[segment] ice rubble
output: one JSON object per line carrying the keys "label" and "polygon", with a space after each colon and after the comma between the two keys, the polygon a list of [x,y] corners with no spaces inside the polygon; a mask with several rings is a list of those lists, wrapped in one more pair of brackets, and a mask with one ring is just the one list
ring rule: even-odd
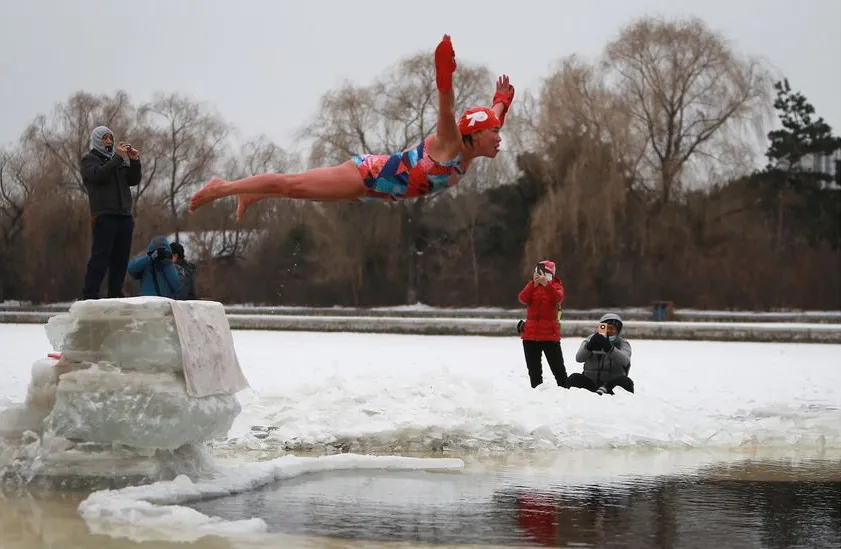
{"label": "ice rubble", "polygon": [[225,436],[242,408],[235,393],[248,386],[234,352],[230,331],[222,303],[205,301],[176,302],[168,299],[143,297],[74,302],[68,312],[52,317],[45,327],[50,344],[62,354],[61,359],[45,358],[34,363],[25,403],[0,413],[0,469],[6,476],[30,481],[34,478],[84,481],[90,479],[126,482],[151,481],[171,478],[199,466],[202,442]]}

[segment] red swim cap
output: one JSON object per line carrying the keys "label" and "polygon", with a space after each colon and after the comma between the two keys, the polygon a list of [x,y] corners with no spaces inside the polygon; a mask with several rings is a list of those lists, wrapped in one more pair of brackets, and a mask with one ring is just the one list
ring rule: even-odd
{"label": "red swim cap", "polygon": [[457,124],[462,135],[470,135],[478,131],[500,127],[503,126],[495,113],[491,109],[484,107],[474,107],[466,110]]}

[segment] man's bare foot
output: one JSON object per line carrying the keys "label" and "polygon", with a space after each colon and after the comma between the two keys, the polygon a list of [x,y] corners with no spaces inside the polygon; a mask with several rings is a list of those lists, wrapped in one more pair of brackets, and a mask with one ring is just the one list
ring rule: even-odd
{"label": "man's bare foot", "polygon": [[222,191],[227,182],[218,178],[213,178],[204,186],[193,194],[190,200],[189,213],[193,213],[199,208],[223,196]]}
{"label": "man's bare foot", "polygon": [[238,200],[236,216],[237,223],[241,223],[246,211],[250,205],[260,200],[263,196],[252,194],[237,194],[237,202]]}

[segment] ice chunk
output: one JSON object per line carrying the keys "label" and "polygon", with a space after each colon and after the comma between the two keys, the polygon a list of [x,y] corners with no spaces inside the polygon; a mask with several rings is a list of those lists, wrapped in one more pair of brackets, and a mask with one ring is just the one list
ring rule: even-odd
{"label": "ice chunk", "polygon": [[223,304],[213,301],[178,301],[155,297],[142,297],[83,301],[74,303],[67,314],[50,318],[46,327],[48,338],[67,361],[113,365],[124,371],[151,373],[183,372],[188,394],[195,397],[233,394],[248,387],[233,347],[233,341]]}
{"label": "ice chunk", "polygon": [[58,351],[62,350],[67,336],[75,327],[75,321],[68,312],[51,316],[46,323],[45,330],[48,340],[52,348]]}
{"label": "ice chunk", "polygon": [[48,358],[44,358],[33,363],[30,383],[24,404],[12,406],[0,412],[0,438],[19,438],[26,430],[41,434],[43,420],[50,412],[54,406],[58,377],[57,360]]}
{"label": "ice chunk", "polygon": [[22,405],[15,405],[0,411],[0,438],[4,438],[15,439],[23,436],[23,433],[30,431],[37,432],[41,430],[41,425],[44,418],[36,412],[29,409]]}
{"label": "ice chunk", "polygon": [[82,484],[101,478],[124,483],[139,479],[158,480],[171,477],[189,466],[189,448],[199,449],[204,442],[226,436],[241,409],[236,393],[249,385],[240,368],[222,303],[207,301],[178,302],[163,298],[128,298],[75,302],[68,313],[51,317],[45,329],[54,349],[62,351],[60,360],[45,358],[34,363],[25,405],[4,410],[0,417],[0,477],[64,479],[81,479]]}
{"label": "ice chunk", "polygon": [[45,421],[47,430],[66,438],[101,443],[114,443],[139,448],[175,449],[187,443],[197,443],[226,436],[241,407],[235,395],[216,395],[196,399],[187,394],[182,375],[171,373],[150,373],[111,371],[92,366],[88,369],[63,374],[58,384],[55,407]]}
{"label": "ice chunk", "polygon": [[234,533],[261,533],[267,531],[267,524],[260,518],[232,521],[202,514],[185,505],[190,502],[236,494],[254,490],[278,480],[298,477],[303,475],[328,471],[356,470],[452,472],[462,472],[465,463],[459,458],[434,458],[358,455],[345,454],[315,457],[286,456],[267,461],[219,467],[213,478],[197,480],[184,476],[179,476],[170,481],[143,486],[132,486],[113,491],[98,491],[90,494],[79,506],[78,511],[93,532],[117,538],[127,538],[137,542],[164,540],[191,543],[212,534],[223,535]]}
{"label": "ice chunk", "polygon": [[0,442],[1,475],[8,484],[18,484],[23,481],[31,486],[36,485],[53,488],[65,488],[92,490],[153,482],[183,474],[202,474],[209,464],[207,450],[198,445],[186,445],[172,451],[164,450],[139,451],[132,448],[92,443],[75,443],[65,438],[47,434],[39,438],[34,432],[25,432],[17,446]]}
{"label": "ice chunk", "polygon": [[125,298],[116,299],[79,301],[73,304],[69,312],[51,317],[46,326],[47,336],[55,350],[61,351],[68,360],[79,362],[108,363],[118,365],[121,369],[151,372],[176,372],[182,369],[180,343],[171,307],[171,300],[163,298]]}
{"label": "ice chunk", "polygon": [[47,416],[55,403],[55,398],[59,375],[59,368],[57,360],[50,358],[44,358],[33,363],[31,374],[31,380],[27,390],[26,403],[27,409],[39,415],[41,419]]}

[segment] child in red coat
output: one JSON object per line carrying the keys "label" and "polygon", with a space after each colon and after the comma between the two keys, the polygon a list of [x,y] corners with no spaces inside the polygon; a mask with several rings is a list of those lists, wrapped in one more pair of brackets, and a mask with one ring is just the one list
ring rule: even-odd
{"label": "child in red coat", "polygon": [[560,343],[561,334],[558,314],[565,294],[561,281],[555,277],[556,267],[554,261],[544,260],[538,263],[533,273],[532,280],[528,282],[519,294],[518,298],[521,303],[527,306],[526,320],[521,335],[527,368],[532,388],[536,387],[542,383],[542,357],[544,354],[558,386],[567,387],[567,375]]}

